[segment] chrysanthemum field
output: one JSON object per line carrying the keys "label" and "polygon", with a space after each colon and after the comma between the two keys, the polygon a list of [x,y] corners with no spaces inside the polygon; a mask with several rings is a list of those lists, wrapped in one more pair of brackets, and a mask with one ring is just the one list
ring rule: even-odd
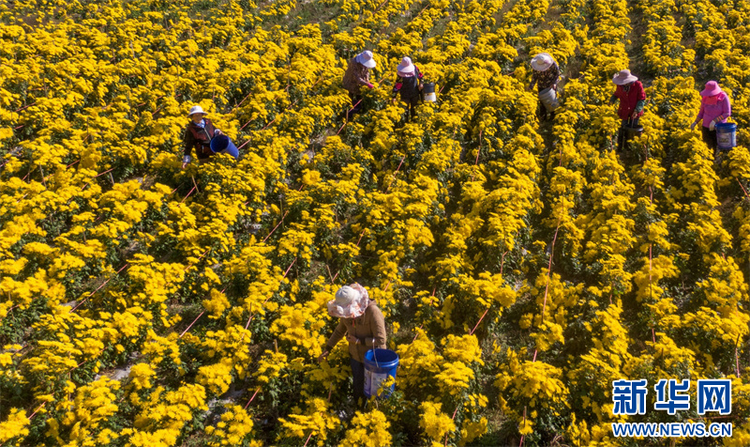
{"label": "chrysanthemum field", "polygon": [[[750,0],[279,0],[254,3],[250,0],[7,0],[0,7],[0,446],[472,446],[750,445],[750,355],[749,336],[750,222]],[[401,356],[395,395],[349,417],[351,383],[347,344],[341,341],[325,362],[316,361],[337,322],[325,309],[338,287],[356,281],[364,285],[386,315],[388,346]],[[739,145],[716,159],[690,125],[698,110],[704,82],[715,78],[731,98]],[[731,379],[732,414],[656,411],[654,385],[661,379],[691,380],[690,399],[695,403],[697,379]],[[609,100],[614,73],[629,67],[646,85],[645,131],[626,158],[612,150],[620,120]],[[200,105],[241,150],[239,162],[225,155],[182,169],[182,132],[192,105]],[[528,90],[531,57],[542,50],[553,55],[562,68],[561,105],[552,123],[537,121],[537,92]],[[611,427],[616,422],[732,422],[732,437],[615,437]],[[439,102],[419,105],[416,120],[405,121],[406,104],[390,102],[396,66],[407,55],[437,87]],[[352,102],[340,83],[348,60],[366,48],[375,53],[374,89],[364,92],[364,113],[345,119]],[[613,380],[649,380],[648,411],[643,415],[614,414]]]}

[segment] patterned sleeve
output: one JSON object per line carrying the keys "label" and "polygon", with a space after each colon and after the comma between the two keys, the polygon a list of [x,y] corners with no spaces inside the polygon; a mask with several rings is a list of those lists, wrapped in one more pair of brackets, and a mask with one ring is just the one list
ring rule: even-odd
{"label": "patterned sleeve", "polygon": [[401,88],[403,84],[400,76],[397,76],[397,77],[394,83],[393,94],[395,95]]}
{"label": "patterned sleeve", "polygon": [[357,77],[357,82],[362,85],[366,85],[369,84],[369,70],[361,64],[357,63],[357,70],[358,68]]}
{"label": "patterned sleeve", "polygon": [[532,69],[532,72],[530,88],[533,88],[535,84],[539,81],[539,72],[535,70]]}

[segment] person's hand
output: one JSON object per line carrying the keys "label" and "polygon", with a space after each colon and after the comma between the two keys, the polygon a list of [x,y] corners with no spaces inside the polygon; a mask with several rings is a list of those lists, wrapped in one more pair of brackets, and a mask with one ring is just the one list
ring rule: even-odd
{"label": "person's hand", "polygon": [[217,135],[221,135],[222,133],[219,129],[215,129],[215,133],[213,134]]}
{"label": "person's hand", "polygon": [[327,350],[325,350],[317,359],[319,363],[323,361],[324,360],[326,360],[328,355],[329,355],[329,351]]}
{"label": "person's hand", "polygon": [[558,87],[557,84],[553,84],[552,87],[553,90],[556,91],[557,91]]}
{"label": "person's hand", "polygon": [[638,116],[638,112],[634,111],[631,115],[632,120],[633,119],[636,119]]}
{"label": "person's hand", "polygon": [[694,130],[694,129],[697,124],[698,123],[694,121],[694,123],[693,121],[690,125],[690,129],[693,130]]}
{"label": "person's hand", "polygon": [[181,169],[185,169],[188,163],[187,162],[183,162],[181,166]]}
{"label": "person's hand", "polygon": [[712,120],[709,124],[709,130],[712,131],[715,129],[716,121],[717,120]]}
{"label": "person's hand", "polygon": [[372,83],[368,83],[367,86],[368,88],[373,89],[374,87],[374,85]]}
{"label": "person's hand", "polygon": [[350,334],[347,334],[346,338],[349,343],[358,344],[359,344],[359,339]]}

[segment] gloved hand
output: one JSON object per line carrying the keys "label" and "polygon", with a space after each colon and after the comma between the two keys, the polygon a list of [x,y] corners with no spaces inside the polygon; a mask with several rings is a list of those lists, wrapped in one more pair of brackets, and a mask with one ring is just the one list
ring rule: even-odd
{"label": "gloved hand", "polygon": [[215,129],[215,134],[214,132],[215,137],[217,135],[221,135],[222,133],[219,129]]}
{"label": "gloved hand", "polygon": [[371,89],[375,87],[374,86],[372,83],[368,83],[367,86],[367,87]]}
{"label": "gloved hand", "polygon": [[714,130],[715,130],[716,121],[714,120],[712,120],[709,124],[709,130],[713,131]]}
{"label": "gloved hand", "polygon": [[697,121],[694,121],[694,122],[690,124],[690,129],[693,130],[694,130],[695,126],[697,125]]}
{"label": "gloved hand", "polygon": [[326,350],[317,358],[318,362],[322,362],[323,360],[327,359],[328,354],[329,356],[329,352],[330,351]]}

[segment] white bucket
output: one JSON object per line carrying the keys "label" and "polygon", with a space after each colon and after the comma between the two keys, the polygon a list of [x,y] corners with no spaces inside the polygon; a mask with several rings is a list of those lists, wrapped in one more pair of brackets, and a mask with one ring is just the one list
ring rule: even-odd
{"label": "white bucket", "polygon": [[380,384],[389,377],[389,373],[378,373],[367,370],[365,372],[365,391],[366,395],[371,396],[375,395],[377,391],[380,387]]}
{"label": "white bucket", "polygon": [[425,93],[423,94],[423,98],[424,102],[436,102],[436,94],[433,92],[429,93]]}
{"label": "white bucket", "polygon": [[559,105],[556,94],[556,91],[550,87],[540,91],[538,95],[539,99],[542,103],[548,112],[553,112]]}

